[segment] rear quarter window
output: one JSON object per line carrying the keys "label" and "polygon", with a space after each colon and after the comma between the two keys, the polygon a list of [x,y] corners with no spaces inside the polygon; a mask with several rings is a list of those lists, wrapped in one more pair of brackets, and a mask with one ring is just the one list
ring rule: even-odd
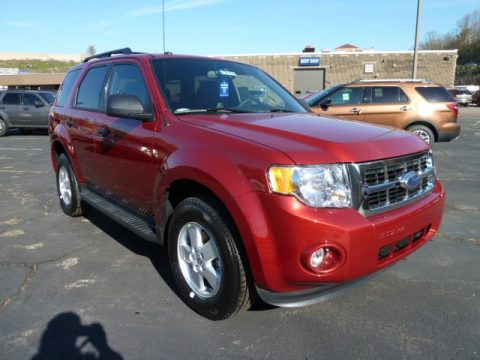
{"label": "rear quarter window", "polygon": [[423,98],[429,102],[454,102],[456,101],[448,90],[443,87],[416,87],[415,89]]}

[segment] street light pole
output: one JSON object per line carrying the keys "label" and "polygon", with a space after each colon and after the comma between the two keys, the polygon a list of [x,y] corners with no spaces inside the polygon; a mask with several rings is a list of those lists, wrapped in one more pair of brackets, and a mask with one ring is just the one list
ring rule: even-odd
{"label": "street light pole", "polygon": [[417,9],[416,27],[415,34],[414,54],[413,65],[412,79],[416,79],[417,75],[418,50],[420,40],[421,32],[421,22],[422,16],[423,0],[418,0]]}

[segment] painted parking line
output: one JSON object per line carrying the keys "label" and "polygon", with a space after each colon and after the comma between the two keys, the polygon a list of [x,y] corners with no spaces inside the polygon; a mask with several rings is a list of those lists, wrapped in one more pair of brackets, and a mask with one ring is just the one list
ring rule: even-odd
{"label": "painted parking line", "polygon": [[46,171],[28,170],[13,170],[7,169],[9,170],[4,169],[0,169],[0,173],[7,173],[24,174],[28,174],[26,173],[33,174],[46,174],[50,172]]}
{"label": "painted parking line", "polygon": [[38,148],[0,148],[0,151],[44,151],[44,149]]}

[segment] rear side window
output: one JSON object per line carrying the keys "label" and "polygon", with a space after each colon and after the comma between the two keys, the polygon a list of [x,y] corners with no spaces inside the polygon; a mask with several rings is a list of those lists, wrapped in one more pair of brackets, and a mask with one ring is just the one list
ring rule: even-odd
{"label": "rear side window", "polygon": [[81,84],[78,93],[76,103],[76,107],[83,109],[97,111],[99,107],[100,102],[102,98],[105,81],[106,76],[108,68],[107,66],[101,66],[92,68],[88,71]]}
{"label": "rear side window", "polygon": [[403,90],[398,87],[386,86],[381,86],[379,87],[372,87],[371,99],[371,103],[377,104],[388,103],[404,103],[409,101]]}
{"label": "rear side window", "polygon": [[3,98],[2,103],[5,105],[20,105],[20,94],[18,93],[7,93]]}
{"label": "rear side window", "polygon": [[80,69],[79,69],[71,71],[67,74],[60,88],[58,93],[56,105],[60,107],[61,107],[65,106],[70,94],[77,79],[80,74]]}
{"label": "rear side window", "polygon": [[455,102],[455,100],[450,93],[450,92],[443,87],[415,87],[416,91],[426,100],[429,102]]}

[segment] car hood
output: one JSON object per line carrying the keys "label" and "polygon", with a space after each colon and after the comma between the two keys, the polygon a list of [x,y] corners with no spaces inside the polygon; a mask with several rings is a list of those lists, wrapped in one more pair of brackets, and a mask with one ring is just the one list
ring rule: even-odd
{"label": "car hood", "polygon": [[353,162],[362,162],[389,158],[413,153],[428,149],[428,145],[416,136],[405,131],[358,122],[331,117],[319,116],[312,114],[287,113],[261,114],[211,114],[205,115],[193,114],[177,116],[180,120],[238,137],[281,151],[292,159],[296,164],[303,164]]}

